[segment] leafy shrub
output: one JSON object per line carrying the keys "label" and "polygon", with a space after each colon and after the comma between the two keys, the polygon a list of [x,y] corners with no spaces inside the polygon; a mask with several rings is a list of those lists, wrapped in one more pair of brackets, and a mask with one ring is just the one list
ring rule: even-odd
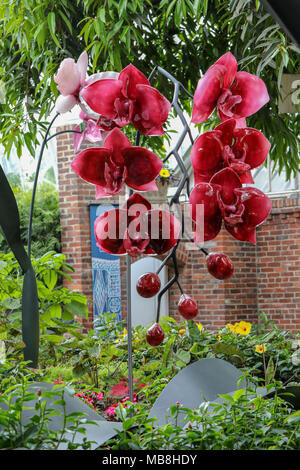
{"label": "leafy shrub", "polygon": [[[50,252],[37,259],[31,259],[36,275],[39,300],[41,343],[41,351],[40,364],[55,364],[58,360],[54,346],[60,341],[60,334],[68,331],[68,322],[72,323],[69,327],[75,330],[81,328],[81,324],[75,321],[75,317],[87,317],[86,297],[80,293],[61,287],[60,278],[65,277],[70,278],[66,270],[73,272],[73,268],[66,264],[65,255]],[[0,340],[5,341],[6,356],[16,359],[22,357],[24,345],[22,341],[21,325],[22,274],[18,264],[13,255],[0,253]]]}
{"label": "leafy shrub", "polygon": [[[26,362],[16,365],[7,361],[5,364],[0,364],[1,389],[0,400],[0,449],[5,450],[16,450],[20,449],[37,450],[57,450],[62,443],[68,450],[79,449],[91,449],[91,443],[84,437],[82,443],[73,443],[74,439],[77,433],[85,434],[85,429],[80,425],[93,422],[87,421],[85,413],[73,413],[67,416],[64,397],[68,390],[67,388],[61,391],[53,390],[53,392],[39,390],[36,392],[29,388],[31,383],[32,379],[36,378],[36,373],[26,367]],[[34,414],[25,425],[22,419],[22,412],[25,408],[28,409],[28,401],[35,400]],[[55,431],[48,427],[50,419],[55,414],[62,414],[62,424],[61,429]],[[46,397],[50,398],[54,396],[57,401],[57,395],[59,395],[59,402],[62,406],[62,412],[56,408],[51,408],[43,398]]]}
{"label": "leafy shrub", "polygon": [[[60,234],[61,230],[60,223],[59,205],[58,190],[52,185],[43,181],[38,187],[36,194],[32,230],[32,255],[39,258],[47,252],[52,251],[61,252],[61,243]],[[32,192],[32,188],[23,189],[18,185],[12,187],[18,206],[20,218],[21,238],[24,244],[27,245],[28,239],[28,226]],[[10,250],[3,235],[0,232],[0,251],[6,253]]]}
{"label": "leafy shrub", "polygon": [[[126,403],[126,408],[122,403],[115,409],[118,417],[123,423],[123,432],[119,432],[117,437],[105,444],[105,449],[118,450],[146,449],[151,450],[298,450],[300,443],[300,412],[294,410],[277,395],[270,399],[264,399],[252,390],[251,400],[247,396],[248,391],[241,389],[232,395],[221,395],[223,402],[219,403],[204,402],[196,409],[183,408],[179,403],[169,408],[170,416],[175,420],[175,424],[168,422],[165,426],[153,427],[154,418],[148,418],[149,411],[148,407],[139,403]],[[178,425],[180,414],[183,411],[187,413],[189,424],[183,428]],[[280,388],[281,384],[279,383],[274,385]],[[137,424],[136,428],[131,428],[133,424]]]}

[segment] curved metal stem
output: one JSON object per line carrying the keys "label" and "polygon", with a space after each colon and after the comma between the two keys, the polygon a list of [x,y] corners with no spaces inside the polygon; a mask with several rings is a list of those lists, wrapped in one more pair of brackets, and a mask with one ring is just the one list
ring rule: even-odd
{"label": "curved metal stem", "polygon": [[58,133],[53,134],[49,137],[46,139],[46,143],[47,143],[52,139],[57,136],[65,133],[76,133],[80,134],[83,132],[74,130],[68,129],[70,130],[65,130],[57,132]]}
{"label": "curved metal stem", "polygon": [[31,249],[32,227],[34,207],[34,206],[36,191],[40,168],[43,155],[45,147],[47,142],[47,138],[49,134],[51,128],[54,122],[60,114],[58,112],[54,117],[50,123],[48,127],[44,138],[41,146],[40,153],[38,159],[37,165],[34,182],[33,186],[31,202],[30,211],[29,221],[28,226],[28,244],[27,249],[29,259],[31,256]]}
{"label": "curved metal stem", "polygon": [[[190,137],[189,138],[192,146],[194,142],[191,131],[179,104],[179,94],[181,90],[190,98],[194,96],[177,80],[168,72],[159,66],[155,66],[148,79],[150,81],[157,72],[161,74],[173,83],[174,87],[173,97],[171,105],[175,110],[183,126],[183,129],[179,137],[175,146],[167,155],[163,160],[164,164],[173,154],[182,174],[181,178],[176,191],[170,200],[169,207],[170,209],[174,203],[180,208],[182,225],[182,234],[185,233],[184,222],[184,218],[181,210],[179,201],[180,195],[185,185],[188,197],[190,194],[190,180],[184,163],[179,153],[179,150],[186,136]],[[175,246],[171,251],[167,257],[165,258],[156,272],[157,275],[170,259],[172,259],[175,273],[171,280],[165,285],[163,289],[159,292],[158,297],[157,312],[156,321],[159,322],[161,299],[165,292],[176,282],[182,294],[183,290],[178,280],[179,274],[176,251],[180,242],[180,238]],[[209,251],[199,246],[198,247],[206,256]],[[139,142],[139,132],[137,138],[137,142]],[[193,241],[191,237],[187,234],[189,239]]]}

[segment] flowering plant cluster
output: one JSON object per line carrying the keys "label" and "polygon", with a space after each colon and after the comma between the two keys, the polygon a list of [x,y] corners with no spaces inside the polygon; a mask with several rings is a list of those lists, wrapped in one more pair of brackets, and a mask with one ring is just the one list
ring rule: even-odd
{"label": "flowering plant cluster", "polygon": [[[119,406],[121,406],[125,408],[127,407],[126,402],[130,400],[129,396],[126,396],[120,401],[116,403],[114,403],[105,410],[105,412],[108,416],[113,417],[117,416],[116,415],[116,408]],[[137,400],[136,393],[133,393],[133,403],[137,403]],[[138,412],[139,410],[137,409],[136,411]]]}
{"label": "flowering plant cluster", "polygon": [[247,335],[250,333],[251,329],[251,323],[243,321],[239,321],[241,322],[237,322],[233,325],[229,323],[227,325],[226,323],[226,328],[228,328],[232,333],[237,334],[243,335]]}
{"label": "flowering plant cluster", "polygon": [[97,409],[97,405],[103,400],[104,394],[101,392],[97,392],[89,390],[85,391],[87,392],[78,392],[73,395],[76,396],[81,399],[87,404],[89,405],[95,410]]}
{"label": "flowering plant cluster", "polygon": [[[195,243],[211,240],[217,236],[222,226],[237,240],[256,243],[255,230],[267,217],[271,209],[271,201],[264,193],[253,187],[242,185],[254,183],[251,172],[266,160],[271,145],[261,131],[247,127],[246,118],[256,112],[270,100],[264,81],[249,73],[237,70],[237,61],[231,53],[227,51],[199,80],[193,99],[192,123],[203,123],[216,108],[221,124],[214,129],[200,135],[193,144],[191,154],[195,185],[189,197],[190,213],[195,225]],[[164,135],[163,126],[169,115],[171,104],[157,89],[153,88],[144,74],[131,64],[119,72],[103,72],[86,77],[88,57],[85,51],[79,58],[77,63],[72,59],[64,59],[54,79],[61,94],[56,105],[58,112],[66,112],[78,103],[81,109],[82,124],[74,135],[75,152],[79,151],[83,139],[93,142],[99,141],[99,146],[86,149],[76,154],[71,167],[84,180],[95,185],[96,197],[101,198],[120,193],[126,184],[132,191],[157,191],[156,179],[170,177],[159,157],[149,150],[140,146],[133,146],[121,129],[131,123],[138,132],[147,136]],[[96,218],[94,229],[98,246],[106,252],[116,255],[159,255],[167,253],[171,250],[175,253],[179,240],[181,224],[169,211],[152,208],[150,202],[138,193],[133,193],[121,208],[108,211]],[[219,280],[228,279],[233,273],[233,263],[224,253],[209,253],[206,260],[209,273]],[[162,287],[157,273],[146,273],[138,280],[137,291],[141,296],[149,298],[158,293]],[[179,280],[175,279],[182,292],[177,308],[182,317],[188,320],[196,317],[198,313],[197,301],[182,291]],[[164,334],[160,325],[158,312],[157,322],[148,330],[146,338],[150,345],[157,346],[164,340]],[[248,327],[240,325],[234,331],[240,334],[247,334]],[[199,207],[204,208],[204,216],[199,224]]]}

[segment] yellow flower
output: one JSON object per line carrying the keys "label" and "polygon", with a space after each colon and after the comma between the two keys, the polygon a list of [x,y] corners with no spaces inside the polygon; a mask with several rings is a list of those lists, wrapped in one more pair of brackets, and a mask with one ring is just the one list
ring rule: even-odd
{"label": "yellow flower", "polygon": [[170,171],[167,169],[162,169],[160,172],[160,176],[164,177],[166,178],[170,176]]}
{"label": "yellow flower", "polygon": [[227,328],[232,332],[235,334],[237,334],[236,328],[237,330],[238,323],[235,323],[235,325],[233,325],[229,323],[227,325],[226,323],[226,328]]}
{"label": "yellow flower", "polygon": [[255,351],[260,354],[261,354],[266,351],[266,346],[263,344],[259,345],[255,345]]}
{"label": "yellow flower", "polygon": [[183,335],[185,333],[186,329],[184,327],[183,329],[181,329],[177,332],[181,335]]}
{"label": "yellow flower", "polygon": [[217,341],[221,341],[222,337],[219,335],[217,339],[219,340]]}
{"label": "yellow flower", "polygon": [[203,326],[201,323],[196,323],[196,325],[201,333],[201,330],[202,332]]}
{"label": "yellow flower", "polygon": [[240,321],[237,326],[236,329],[236,333],[240,334],[241,335],[248,335],[250,333],[252,324],[244,321]]}
{"label": "yellow flower", "polygon": [[127,329],[125,328],[124,327],[123,332],[119,333],[118,335],[121,340],[127,335]]}

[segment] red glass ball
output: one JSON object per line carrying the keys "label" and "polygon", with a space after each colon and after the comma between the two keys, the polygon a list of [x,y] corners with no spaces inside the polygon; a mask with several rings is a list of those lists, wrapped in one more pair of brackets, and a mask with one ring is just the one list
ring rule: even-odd
{"label": "red glass ball", "polygon": [[139,295],[145,298],[149,298],[154,296],[155,295],[159,292],[161,286],[161,282],[157,274],[153,273],[147,273],[140,276],[140,277],[137,282],[136,287],[137,291]]}
{"label": "red glass ball", "polygon": [[179,301],[178,306],[178,310],[181,315],[186,319],[188,320],[192,319],[197,316],[198,312],[198,309],[197,302],[192,298],[186,294],[182,294]]}
{"label": "red glass ball", "polygon": [[164,338],[164,333],[159,323],[155,323],[149,328],[146,334],[146,339],[148,343],[152,346],[157,346],[162,343],[162,342]]}
{"label": "red glass ball", "polygon": [[232,262],[230,258],[226,254],[222,253],[210,253],[206,258],[207,268],[210,274],[216,278],[220,280],[224,280],[230,278],[234,271],[234,267]]}

